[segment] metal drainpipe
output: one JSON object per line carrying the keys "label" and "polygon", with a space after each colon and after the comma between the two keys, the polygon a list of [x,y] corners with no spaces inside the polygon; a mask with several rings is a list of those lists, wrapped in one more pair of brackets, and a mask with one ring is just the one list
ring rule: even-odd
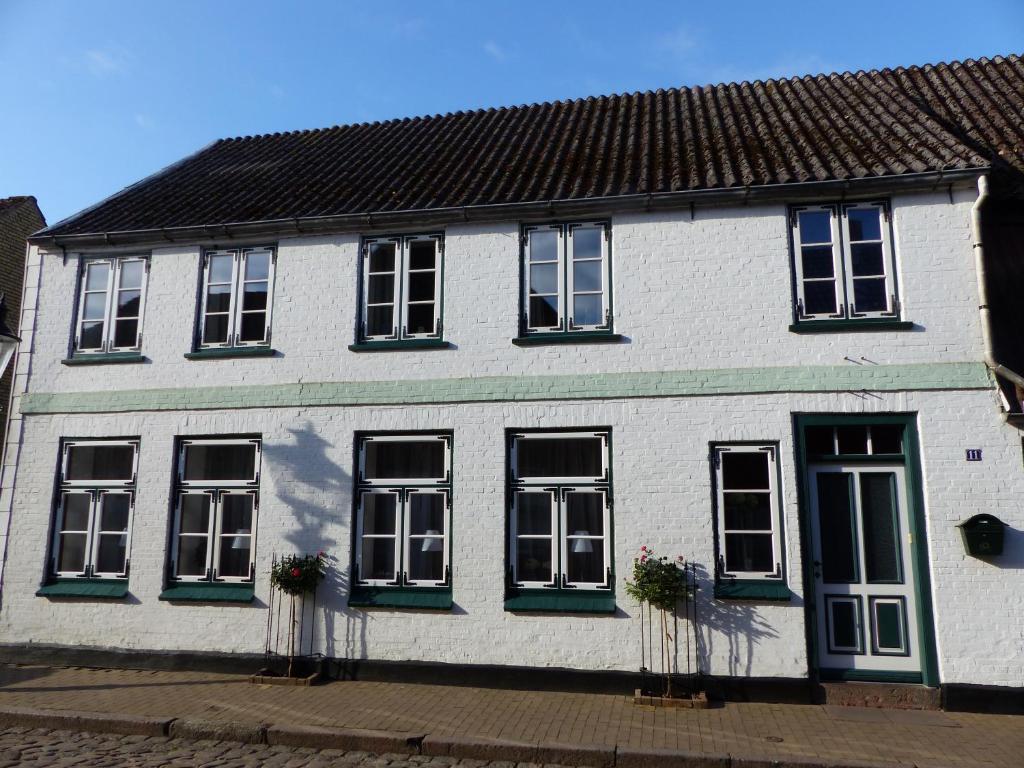
{"label": "metal drainpipe", "polygon": [[991,329],[991,321],[987,287],[986,266],[982,236],[981,208],[989,197],[989,180],[987,174],[978,177],[978,196],[972,208],[971,223],[979,301],[979,308],[984,350],[984,360],[989,369],[995,374],[1013,383],[1019,388],[1024,389],[1024,377],[1000,364],[995,359]]}

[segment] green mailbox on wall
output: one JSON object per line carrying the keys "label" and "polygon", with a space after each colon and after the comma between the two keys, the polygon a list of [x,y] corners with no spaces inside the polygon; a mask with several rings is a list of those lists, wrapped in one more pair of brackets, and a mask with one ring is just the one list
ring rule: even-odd
{"label": "green mailbox on wall", "polygon": [[973,516],[964,522],[958,525],[967,553],[972,556],[979,557],[999,556],[1003,551],[1004,535],[1006,524],[991,514],[982,513]]}

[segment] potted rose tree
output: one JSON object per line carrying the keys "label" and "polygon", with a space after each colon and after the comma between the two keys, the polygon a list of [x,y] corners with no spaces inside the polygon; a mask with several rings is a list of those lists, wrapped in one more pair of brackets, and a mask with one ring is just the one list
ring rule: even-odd
{"label": "potted rose tree", "polygon": [[270,578],[272,587],[289,596],[290,600],[288,620],[288,666],[287,677],[292,678],[295,653],[295,633],[297,624],[296,609],[296,599],[310,593],[314,593],[326,574],[327,560],[325,553],[321,551],[314,555],[290,555],[274,561],[271,569]]}

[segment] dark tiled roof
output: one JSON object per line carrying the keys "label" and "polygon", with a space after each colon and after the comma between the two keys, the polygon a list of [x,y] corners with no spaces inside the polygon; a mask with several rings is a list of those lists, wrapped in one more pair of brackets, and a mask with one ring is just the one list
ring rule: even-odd
{"label": "dark tiled roof", "polygon": [[8,212],[17,208],[23,204],[30,201],[35,204],[35,198],[31,196],[11,196],[13,197],[0,198],[0,215],[4,215]]}
{"label": "dark tiled roof", "polygon": [[1000,165],[1024,169],[1024,62],[1016,55],[938,65],[675,89],[222,140],[44,232],[48,235],[126,231],[339,215],[571,199],[863,178]]}

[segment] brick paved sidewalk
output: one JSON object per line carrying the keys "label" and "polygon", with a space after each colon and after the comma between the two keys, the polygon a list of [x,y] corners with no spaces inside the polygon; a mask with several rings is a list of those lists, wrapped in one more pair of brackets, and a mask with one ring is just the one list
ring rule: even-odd
{"label": "brick paved sidewalk", "polygon": [[548,743],[617,749],[620,756],[636,750],[667,750],[698,754],[783,760],[800,757],[826,765],[874,764],[899,766],[1020,768],[1024,761],[1024,716],[878,710],[821,706],[731,703],[703,711],[636,706],[625,696],[366,682],[332,682],[310,688],[253,685],[243,676],[204,673],[16,666],[0,666],[0,710],[14,707],[160,717],[225,724],[328,727],[400,732],[428,737],[423,744],[455,739],[499,740],[524,744]]}

